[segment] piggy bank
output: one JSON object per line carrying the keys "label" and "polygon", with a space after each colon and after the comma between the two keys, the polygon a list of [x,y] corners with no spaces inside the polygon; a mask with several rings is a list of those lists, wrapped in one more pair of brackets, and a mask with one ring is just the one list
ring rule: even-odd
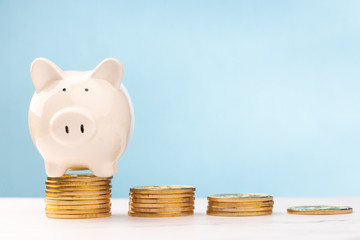
{"label": "piggy bank", "polygon": [[32,139],[36,147],[44,159],[46,172],[49,177],[60,177],[69,169],[89,169],[95,175],[99,177],[111,177],[117,170],[118,159],[124,152],[131,138],[134,124],[134,115],[131,100],[126,89],[122,83],[123,67],[119,61],[113,58],[106,59],[91,71],[63,71],[47,58],[36,58],[31,65],[31,77],[36,90],[31,101],[29,111],[29,127]]}

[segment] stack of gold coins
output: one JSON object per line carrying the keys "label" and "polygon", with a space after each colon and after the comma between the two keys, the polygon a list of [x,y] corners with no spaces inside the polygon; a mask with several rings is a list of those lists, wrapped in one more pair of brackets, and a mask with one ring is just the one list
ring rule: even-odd
{"label": "stack of gold coins", "polygon": [[224,194],[214,195],[208,196],[208,204],[207,213],[208,215],[217,216],[235,217],[246,216],[255,216],[268,215],[272,214],[273,206],[274,203],[272,195],[264,194],[249,193],[247,194]]}
{"label": "stack of gold coins", "polygon": [[195,188],[191,186],[177,185],[163,185],[161,186],[144,186],[134,187],[130,189],[130,193],[129,210],[128,215],[136,217],[175,217],[192,215],[194,210],[194,202]]}
{"label": "stack of gold coins", "polygon": [[111,216],[111,181],[112,177],[97,177],[91,174],[83,174],[66,174],[61,177],[47,177],[46,184],[46,197],[45,201],[46,205],[46,216],[50,218],[60,218],[73,219],[106,217]]}
{"label": "stack of gold coins", "polygon": [[343,214],[352,213],[353,211],[352,207],[347,206],[343,206],[323,205],[317,205],[313,206],[300,206],[290,207],[286,210],[289,214],[308,215],[328,215]]}

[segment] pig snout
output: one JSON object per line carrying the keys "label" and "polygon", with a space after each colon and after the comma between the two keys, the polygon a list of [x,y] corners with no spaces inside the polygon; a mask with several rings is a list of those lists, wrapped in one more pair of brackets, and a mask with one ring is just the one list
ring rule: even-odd
{"label": "pig snout", "polygon": [[75,108],[65,108],[55,113],[50,122],[50,130],[53,137],[58,141],[64,144],[75,144],[90,140],[94,135],[96,131],[96,123],[94,119],[90,114],[85,111],[81,109]]}

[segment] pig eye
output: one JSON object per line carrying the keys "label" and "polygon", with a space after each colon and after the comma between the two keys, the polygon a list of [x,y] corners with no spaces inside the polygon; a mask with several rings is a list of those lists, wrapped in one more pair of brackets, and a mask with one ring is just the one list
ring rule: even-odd
{"label": "pig eye", "polygon": [[61,89],[65,92],[66,90],[66,88]]}
{"label": "pig eye", "polygon": [[86,93],[88,91],[90,90],[87,88],[85,88]]}

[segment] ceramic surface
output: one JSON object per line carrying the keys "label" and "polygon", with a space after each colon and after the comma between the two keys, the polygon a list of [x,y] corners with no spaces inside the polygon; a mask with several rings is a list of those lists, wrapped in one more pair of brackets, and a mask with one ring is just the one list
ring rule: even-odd
{"label": "ceramic surface", "polygon": [[131,138],[134,124],[134,115],[131,100],[122,82],[123,66],[119,61],[113,58],[106,59],[97,66],[94,70],[82,72],[78,71],[63,71],[48,59],[42,58],[36,58],[32,64],[31,69],[31,75],[36,91],[31,100],[29,112],[29,127],[33,142],[44,159],[46,172],[49,177],[58,177],[64,174],[68,168],[77,169],[88,168],[98,177],[111,177],[117,170],[117,160],[124,152]]}

